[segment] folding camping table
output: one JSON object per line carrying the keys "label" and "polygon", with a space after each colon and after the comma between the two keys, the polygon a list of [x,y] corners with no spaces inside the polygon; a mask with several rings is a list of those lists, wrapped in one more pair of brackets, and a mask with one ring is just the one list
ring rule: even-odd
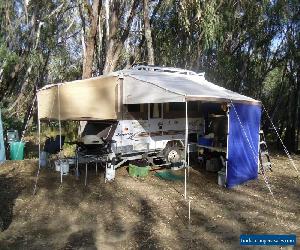
{"label": "folding camping table", "polygon": [[225,147],[214,147],[202,145],[197,144],[197,147],[200,148],[205,148],[211,150],[211,151],[220,152],[226,153],[227,152],[227,148]]}
{"label": "folding camping table", "polygon": [[98,172],[98,163],[102,163],[103,162],[102,160],[103,158],[98,155],[81,155],[77,153],[76,154],[75,161],[76,172],[76,176],[79,177],[79,164],[85,164],[85,187],[87,184],[87,168],[89,163],[95,163],[96,171],[96,175]]}

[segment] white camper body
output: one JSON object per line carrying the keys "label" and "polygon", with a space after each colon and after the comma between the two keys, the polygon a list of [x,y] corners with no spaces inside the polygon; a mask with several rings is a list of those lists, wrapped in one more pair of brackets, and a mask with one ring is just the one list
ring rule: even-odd
{"label": "white camper body", "polygon": [[[93,144],[101,144],[108,140],[112,140],[110,158],[124,159],[128,156],[132,159],[138,159],[142,154],[144,158],[149,154],[155,157],[157,155],[167,158],[169,156],[161,154],[163,150],[175,145],[177,149],[181,151],[181,155],[180,159],[184,159],[183,154],[185,136],[186,124],[185,114],[184,110],[177,112],[178,117],[173,116],[169,109],[172,105],[160,103],[154,103],[156,104],[134,105],[135,112],[129,110],[133,105],[124,105],[123,110],[118,120],[105,127],[102,131],[97,131],[96,136],[99,138],[91,142],[85,142],[86,137],[91,136],[88,132],[83,134],[82,138],[82,142]],[[194,134],[195,138],[204,134],[204,120],[198,113],[198,117],[190,118],[188,122],[189,134]],[[104,123],[109,123],[109,121],[103,121],[98,123],[99,127]],[[164,116],[165,111],[168,110],[168,115]],[[97,123],[94,124],[97,128]],[[164,159],[168,161],[169,159]]]}
{"label": "white camper body", "polygon": [[[117,153],[126,154],[136,152],[148,152],[159,151],[165,149],[167,143],[173,141],[178,141],[183,147],[185,136],[185,119],[183,118],[165,119],[161,119],[139,120],[123,120],[119,121],[116,129],[113,135],[112,139],[116,142],[113,147],[113,152],[117,154]],[[189,133],[200,133],[203,129],[203,119],[193,118],[189,120]]]}

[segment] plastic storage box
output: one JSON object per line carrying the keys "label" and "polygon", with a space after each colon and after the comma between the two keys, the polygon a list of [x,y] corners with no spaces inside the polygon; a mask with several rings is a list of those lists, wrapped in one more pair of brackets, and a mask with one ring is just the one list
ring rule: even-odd
{"label": "plastic storage box", "polygon": [[213,146],[213,140],[214,139],[210,138],[199,137],[198,142],[199,145],[211,147]]}

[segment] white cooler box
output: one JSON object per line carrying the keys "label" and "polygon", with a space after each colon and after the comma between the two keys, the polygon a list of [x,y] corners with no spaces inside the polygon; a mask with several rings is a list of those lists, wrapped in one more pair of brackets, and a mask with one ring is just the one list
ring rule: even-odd
{"label": "white cooler box", "polygon": [[55,160],[55,170],[59,172],[62,170],[62,174],[65,175],[67,175],[69,172],[69,164],[68,160]]}

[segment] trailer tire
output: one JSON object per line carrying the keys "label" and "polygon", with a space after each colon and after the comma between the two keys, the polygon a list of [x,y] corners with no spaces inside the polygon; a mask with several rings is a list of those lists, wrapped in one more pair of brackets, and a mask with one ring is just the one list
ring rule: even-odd
{"label": "trailer tire", "polygon": [[172,147],[168,147],[165,151],[164,155],[167,162],[169,163],[173,163],[180,162],[182,160],[182,156],[181,151],[178,146],[174,146]]}

